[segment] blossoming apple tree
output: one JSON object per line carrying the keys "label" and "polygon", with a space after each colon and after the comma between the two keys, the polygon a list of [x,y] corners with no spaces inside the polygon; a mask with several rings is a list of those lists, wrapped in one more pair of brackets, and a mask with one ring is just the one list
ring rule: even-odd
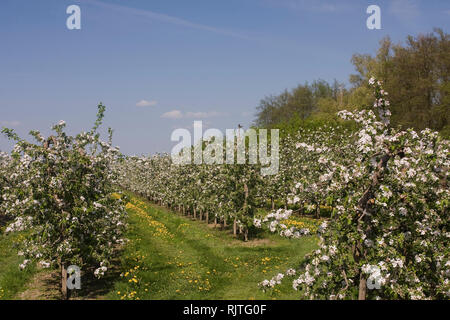
{"label": "blossoming apple tree", "polygon": [[96,124],[91,131],[81,133],[73,137],[64,132],[65,122],[61,121],[53,127],[55,134],[46,138],[37,131],[30,132],[37,142],[31,143],[19,138],[18,134],[7,128],[2,132],[16,143],[11,155],[11,164],[14,168],[14,174],[3,177],[1,210],[15,219],[7,228],[6,232],[28,229],[27,235],[21,246],[21,253],[25,258],[20,268],[24,268],[32,261],[37,261],[44,267],[58,265],[61,269],[63,294],[66,294],[67,266],[75,265],[84,270],[92,267],[96,276],[101,277],[107,270],[115,245],[123,242],[122,236],[126,226],[124,203],[117,194],[113,195],[114,189],[113,184],[114,174],[110,167],[118,155],[118,149],[111,146],[111,139],[107,142],[102,141],[97,130],[104,116],[105,107],[99,104]]}
{"label": "blossoming apple tree", "polygon": [[340,142],[341,153],[327,144],[328,139],[320,135],[315,142],[308,137],[296,145],[312,158],[316,157],[323,166],[312,168],[312,174],[305,180],[297,185],[296,201],[304,199],[306,193],[313,191],[308,183],[333,206],[333,217],[320,236],[320,248],[309,255],[301,267],[260,283],[266,289],[275,286],[286,276],[297,276],[292,285],[304,297],[314,299],[425,299],[448,298],[450,294],[449,216],[450,191],[448,187],[450,142],[440,138],[438,133],[427,130],[418,133],[411,129],[403,131],[390,126],[390,115],[388,95],[382,88],[382,83],[372,78],[370,82],[375,92],[374,110],[364,110],[355,112],[341,111],[340,117],[357,122],[360,130]]}

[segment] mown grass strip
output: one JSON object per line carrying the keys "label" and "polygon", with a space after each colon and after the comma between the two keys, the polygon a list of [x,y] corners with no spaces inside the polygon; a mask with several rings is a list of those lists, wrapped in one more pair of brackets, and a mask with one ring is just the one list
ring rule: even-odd
{"label": "mown grass strip", "polygon": [[20,270],[19,264],[23,262],[23,257],[18,256],[18,253],[14,243],[20,240],[25,235],[22,233],[17,233],[5,234],[0,231],[0,300],[8,300],[17,299],[17,295],[26,287],[26,285],[37,271],[37,269],[34,265],[30,265],[24,270]]}
{"label": "mown grass strip", "polygon": [[286,299],[294,299],[298,298],[289,280],[275,290],[266,293],[258,289],[257,284],[264,279],[271,278],[274,274],[299,265],[304,255],[317,248],[317,237],[311,236],[296,240],[283,239],[276,235],[264,235],[265,238],[247,243],[233,239],[229,233],[213,229],[202,222],[194,221],[152,204],[131,194],[128,207],[130,226],[128,234],[130,241],[124,250],[121,260],[122,277],[115,283],[114,288],[106,297],[113,299]]}

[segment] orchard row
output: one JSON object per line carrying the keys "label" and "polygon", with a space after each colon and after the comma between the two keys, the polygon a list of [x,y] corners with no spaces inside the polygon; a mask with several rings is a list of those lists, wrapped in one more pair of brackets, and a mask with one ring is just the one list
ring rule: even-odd
{"label": "orchard row", "polygon": [[[374,105],[371,109],[352,112],[343,111],[338,114],[342,119],[355,122],[358,130],[349,130],[342,127],[324,127],[312,130],[299,128],[298,135],[284,138],[280,147],[280,167],[277,175],[261,176],[258,165],[174,165],[168,155],[157,155],[149,157],[127,157],[118,164],[119,184],[124,188],[140,194],[160,204],[194,216],[234,224],[234,234],[239,228],[247,241],[248,234],[262,227],[281,235],[295,238],[311,232],[305,228],[288,227],[283,223],[294,213],[289,208],[294,205],[299,212],[311,206],[319,212],[321,204],[332,208],[331,219],[320,227],[320,248],[309,256],[302,267],[297,266],[269,280],[261,281],[261,288],[269,291],[285,277],[293,277],[293,287],[303,298],[322,299],[413,299],[446,298],[450,297],[449,224],[449,141],[442,140],[436,131],[398,130],[390,125],[390,105],[387,92],[383,90],[382,83],[372,78],[370,84],[374,90]],[[258,209],[268,204],[274,210],[267,215],[261,215]]]}
{"label": "orchard row", "polygon": [[[206,165],[175,165],[167,154],[147,157],[125,157],[108,142],[101,141],[97,130],[103,120],[104,108],[101,104],[93,130],[72,137],[65,134],[63,121],[53,127],[55,134],[45,139],[37,130],[30,132],[37,142],[31,143],[19,138],[12,130],[4,129],[3,133],[17,143],[12,153],[0,155],[0,222],[7,221],[5,232],[28,230],[19,254],[25,256],[21,268],[35,260],[44,267],[57,266],[61,268],[63,294],[65,290],[66,267],[72,264],[89,269],[99,278],[107,271],[113,250],[125,242],[123,235],[126,228],[125,196],[116,194],[117,187],[140,194],[155,202],[200,219],[233,225],[234,233],[240,231],[245,241],[261,228],[294,238],[312,233],[308,228],[288,227],[284,222],[296,211],[303,214],[307,208],[314,208],[318,216],[322,205],[331,208],[330,219],[319,228],[320,248],[309,255],[301,266],[296,266],[259,284],[265,290],[270,290],[285,278],[292,277],[293,290],[299,290],[299,297],[317,299],[441,299],[450,297],[449,211],[450,195],[448,181],[450,163],[449,156],[450,143],[431,131],[400,130],[391,126],[388,93],[382,89],[382,83],[372,78],[370,82],[374,89],[374,108],[354,112],[340,111],[341,118],[355,123],[358,130],[349,130],[342,127],[300,128],[297,135],[284,138],[280,147],[279,171],[276,175],[262,176],[259,165],[241,164]],[[262,213],[260,208],[273,209],[269,214]]]}

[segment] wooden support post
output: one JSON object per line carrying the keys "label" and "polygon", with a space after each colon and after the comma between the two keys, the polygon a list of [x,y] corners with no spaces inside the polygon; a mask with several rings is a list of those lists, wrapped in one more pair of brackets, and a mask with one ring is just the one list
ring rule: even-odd
{"label": "wooden support post", "polygon": [[367,286],[366,279],[365,279],[363,274],[361,270],[360,273],[360,280],[359,285],[358,300],[366,300],[366,296]]}
{"label": "wooden support post", "polygon": [[[247,183],[244,183],[244,197],[245,195],[244,202],[244,214],[246,214],[247,213],[248,201],[249,190],[248,189]],[[245,227],[244,236],[244,241],[248,241],[248,227]]]}
{"label": "wooden support post", "polygon": [[65,267],[64,263],[61,262],[61,292],[63,301],[68,299],[67,284],[67,271]]}

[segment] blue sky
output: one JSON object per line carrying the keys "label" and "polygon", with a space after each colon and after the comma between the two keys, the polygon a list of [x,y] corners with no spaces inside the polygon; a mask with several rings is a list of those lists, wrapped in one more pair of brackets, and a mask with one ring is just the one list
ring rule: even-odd
{"label": "blue sky", "polygon": [[[69,133],[90,129],[95,118],[96,106],[101,100],[107,107],[105,125],[115,129],[114,142],[126,155],[170,151],[176,142],[170,142],[170,133],[177,128],[192,128],[193,120],[203,120],[205,126],[224,130],[242,124],[247,128],[254,118],[255,108],[261,98],[315,79],[348,81],[348,75],[354,72],[350,59],[353,53],[374,53],[382,37],[389,35],[396,42],[404,41],[407,35],[431,32],[433,27],[441,27],[448,33],[450,17],[450,0],[393,0],[389,1],[327,0],[132,0],[125,1],[109,0],[40,0],[1,0],[0,5],[0,126],[12,127],[23,137],[33,128],[48,134],[50,126],[62,119],[67,121]],[[371,3],[381,7],[382,30],[366,29],[366,9]],[[67,30],[66,25],[66,9],[71,3],[81,7],[81,30]],[[0,150],[8,151],[12,146],[4,137],[0,137]]]}

